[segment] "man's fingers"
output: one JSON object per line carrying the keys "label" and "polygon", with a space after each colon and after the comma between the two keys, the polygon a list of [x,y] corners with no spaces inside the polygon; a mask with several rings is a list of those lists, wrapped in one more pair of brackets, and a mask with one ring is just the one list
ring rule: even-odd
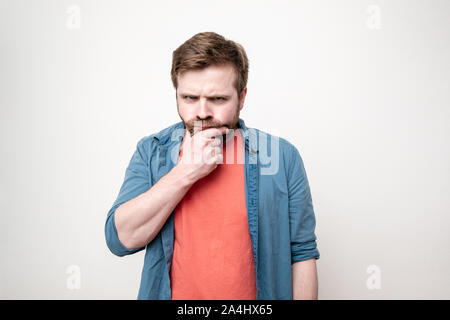
{"label": "man's fingers", "polygon": [[227,127],[223,126],[224,127],[216,128],[209,128],[202,131],[202,136],[208,139],[209,139],[216,136],[220,136],[226,134],[228,129]]}
{"label": "man's fingers", "polygon": [[210,144],[211,146],[216,147],[221,146],[223,142],[221,138],[216,138],[212,140],[208,140],[211,141]]}

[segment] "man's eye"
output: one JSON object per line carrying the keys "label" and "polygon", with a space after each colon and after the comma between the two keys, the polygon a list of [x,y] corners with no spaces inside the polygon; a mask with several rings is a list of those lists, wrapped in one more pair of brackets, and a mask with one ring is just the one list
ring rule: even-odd
{"label": "man's eye", "polygon": [[192,100],[196,99],[196,97],[192,96],[184,96],[185,99]]}
{"label": "man's eye", "polygon": [[225,98],[221,97],[215,97],[215,100],[218,101],[225,101]]}

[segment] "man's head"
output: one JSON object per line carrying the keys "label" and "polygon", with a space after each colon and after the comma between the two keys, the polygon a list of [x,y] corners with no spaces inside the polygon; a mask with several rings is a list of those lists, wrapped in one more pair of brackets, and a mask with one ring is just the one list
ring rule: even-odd
{"label": "man's head", "polygon": [[239,119],[239,114],[243,106],[247,90],[246,86],[248,75],[248,61],[245,51],[242,46],[213,32],[204,32],[195,35],[180,46],[173,53],[171,76],[176,93],[177,107],[179,115],[188,130],[194,134],[194,121],[201,121],[202,128],[226,126],[231,129],[235,129]]}

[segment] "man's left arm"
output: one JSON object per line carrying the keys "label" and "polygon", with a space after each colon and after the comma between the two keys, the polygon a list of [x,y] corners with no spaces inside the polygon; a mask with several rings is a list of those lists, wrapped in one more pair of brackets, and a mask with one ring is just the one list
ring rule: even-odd
{"label": "man's left arm", "polygon": [[293,299],[317,299],[318,293],[318,286],[316,261],[320,256],[316,243],[315,228],[316,221],[309,184],[302,159],[297,149],[294,146],[290,154],[288,182],[289,202],[289,219],[290,231],[291,253],[292,277]]}
{"label": "man's left arm", "polygon": [[296,262],[292,264],[293,300],[318,300],[318,285],[317,270],[316,265],[315,258],[314,258],[303,261]]}

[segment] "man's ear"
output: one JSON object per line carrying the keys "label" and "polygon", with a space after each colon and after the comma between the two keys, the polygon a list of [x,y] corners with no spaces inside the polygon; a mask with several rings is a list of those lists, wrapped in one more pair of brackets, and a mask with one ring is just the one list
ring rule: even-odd
{"label": "man's ear", "polygon": [[247,87],[245,87],[242,91],[242,93],[240,101],[239,110],[243,110],[241,109],[243,108],[246,95],[247,91]]}

